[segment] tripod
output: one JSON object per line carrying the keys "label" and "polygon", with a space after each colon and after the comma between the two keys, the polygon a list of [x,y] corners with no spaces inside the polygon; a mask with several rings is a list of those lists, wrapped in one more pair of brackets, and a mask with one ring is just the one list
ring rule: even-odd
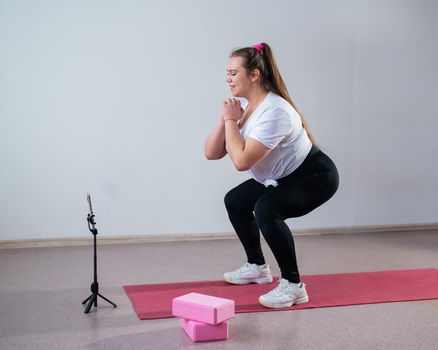
{"label": "tripod", "polygon": [[94,280],[91,286],[91,290],[92,294],[88,298],[82,302],[83,305],[88,302],[86,307],[84,313],[88,313],[94,303],[94,307],[97,307],[97,297],[99,296],[106,301],[116,307],[118,306],[100,294],[99,293],[99,289],[97,279],[97,246],[96,237],[98,233],[97,229],[95,227],[96,222],[94,220],[95,215],[93,214],[91,202],[91,198],[89,194],[87,194],[87,200],[89,204],[89,208],[90,212],[87,216],[88,228],[92,233],[94,237]]}

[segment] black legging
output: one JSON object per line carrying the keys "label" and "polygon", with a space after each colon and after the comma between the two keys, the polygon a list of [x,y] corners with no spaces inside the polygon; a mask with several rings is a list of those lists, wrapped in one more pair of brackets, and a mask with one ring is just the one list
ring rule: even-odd
{"label": "black legging", "polygon": [[229,218],[245,250],[249,263],[261,265],[265,263],[264,257],[261,249],[259,232],[261,231],[265,239],[272,251],[280,268],[282,277],[294,283],[300,283],[300,277],[297,265],[294,242],[291,231],[284,220],[305,215],[331,198],[337,190],[339,183],[338,171],[331,159],[314,145],[311,151],[302,164],[291,174],[277,180],[278,186],[271,186],[267,187],[253,179],[248,180],[228,192],[224,199]]}

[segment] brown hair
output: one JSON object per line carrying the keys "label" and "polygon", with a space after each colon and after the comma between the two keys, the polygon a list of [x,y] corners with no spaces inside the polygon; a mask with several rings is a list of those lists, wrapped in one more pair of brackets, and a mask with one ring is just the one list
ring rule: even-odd
{"label": "brown hair", "polygon": [[244,61],[243,65],[249,75],[254,69],[260,70],[260,83],[269,91],[271,91],[280,96],[290,103],[301,118],[302,124],[308,135],[312,143],[315,144],[315,141],[305,120],[294,104],[290,97],[285,84],[278,69],[271,49],[267,43],[260,43],[264,46],[262,50],[260,44],[257,48],[251,47],[246,47],[234,50],[229,57],[242,57]]}

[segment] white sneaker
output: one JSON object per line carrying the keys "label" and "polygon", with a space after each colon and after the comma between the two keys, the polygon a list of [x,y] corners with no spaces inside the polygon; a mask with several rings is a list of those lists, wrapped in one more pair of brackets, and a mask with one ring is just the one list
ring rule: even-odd
{"label": "white sneaker", "polygon": [[271,283],[273,280],[271,272],[269,265],[265,264],[264,265],[250,264],[247,261],[243,266],[236,270],[231,272],[224,273],[223,277],[226,282],[233,284],[239,284],[239,285],[252,283],[263,284]]}
{"label": "white sneaker", "polygon": [[266,307],[271,308],[278,308],[289,307],[295,304],[303,304],[308,302],[309,298],[306,291],[304,282],[299,284],[292,283],[285,279],[279,277],[279,283],[277,287],[266,294],[259,296],[259,302]]}

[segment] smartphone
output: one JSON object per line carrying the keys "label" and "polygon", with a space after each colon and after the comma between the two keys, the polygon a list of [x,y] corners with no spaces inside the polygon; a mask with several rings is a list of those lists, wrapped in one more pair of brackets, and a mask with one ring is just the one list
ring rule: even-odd
{"label": "smartphone", "polygon": [[92,205],[91,201],[91,197],[89,193],[87,193],[87,199],[89,206],[89,211],[90,215],[93,215]]}

